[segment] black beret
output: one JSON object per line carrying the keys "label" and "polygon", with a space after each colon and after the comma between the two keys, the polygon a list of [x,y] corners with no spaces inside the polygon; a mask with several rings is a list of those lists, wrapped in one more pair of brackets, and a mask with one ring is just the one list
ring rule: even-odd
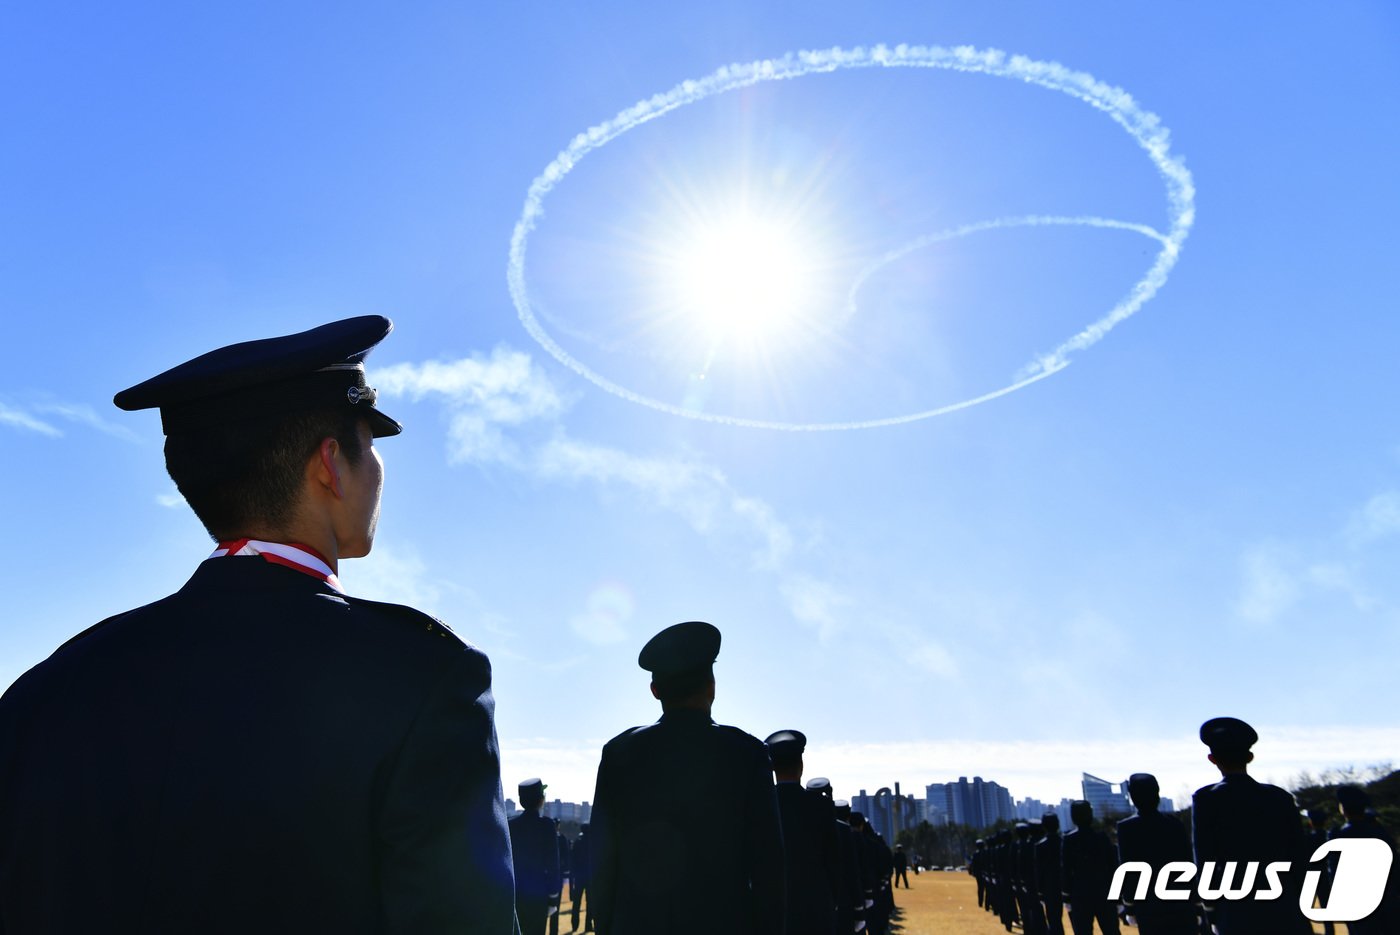
{"label": "black beret", "polygon": [[1206,721],[1200,728],[1200,740],[1213,750],[1233,752],[1245,752],[1258,740],[1257,732],[1244,721],[1231,717],[1217,717]]}
{"label": "black beret", "polygon": [[523,798],[531,794],[543,797],[544,791],[547,787],[540,778],[531,778],[526,780],[521,781],[518,786],[519,795]]}
{"label": "black beret", "polygon": [[240,343],[219,348],[181,364],[115,395],[114,404],[127,411],[160,408],[164,433],[170,435],[202,427],[213,421],[255,420],[306,409],[342,407],[367,418],[374,438],[400,434],[402,425],[375,408],[377,392],[365,383],[364,357],[393,330],[390,319],[373,315],[341,320],[295,334]]}
{"label": "black beret", "polygon": [[805,750],[807,740],[804,734],[795,730],[780,730],[768,736],[764,741],[769,750],[770,756],[801,756]]}
{"label": "black beret", "polygon": [[640,667],[653,673],[654,677],[661,678],[703,668],[712,664],[718,656],[721,640],[720,630],[708,623],[693,621],[673,625],[652,637],[641,650],[637,661]]}

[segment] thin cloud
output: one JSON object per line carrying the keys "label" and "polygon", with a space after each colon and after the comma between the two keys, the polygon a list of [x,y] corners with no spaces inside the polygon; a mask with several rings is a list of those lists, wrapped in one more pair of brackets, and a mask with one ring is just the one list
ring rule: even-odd
{"label": "thin cloud", "polygon": [[34,402],[24,406],[0,401],[0,424],[54,438],[62,437],[66,434],[53,423],[54,419],[83,426],[129,442],[139,442],[139,436],[128,427],[108,421],[99,415],[88,405],[49,401]]}
{"label": "thin cloud", "polygon": [[762,570],[775,570],[793,549],[794,535],[767,502],[738,493],[721,470],[695,459],[679,456],[637,456],[615,448],[569,439],[558,433],[536,451],[532,466],[535,475],[551,480],[588,480],[602,487],[624,487],[653,506],[680,516],[697,534],[708,535],[734,531],[758,541],[752,556],[754,566]]}
{"label": "thin cloud", "polygon": [[1349,610],[1358,614],[1385,612],[1395,604],[1388,571],[1393,566],[1395,541],[1400,530],[1400,492],[1388,489],[1367,499],[1336,532],[1313,541],[1270,539],[1245,548],[1240,559],[1241,579],[1234,610],[1239,618],[1253,625],[1272,625],[1299,612],[1304,606],[1321,599],[1344,600]]}
{"label": "thin cloud", "polygon": [[123,440],[133,442],[139,441],[139,436],[126,426],[111,422],[98,415],[90,406],[80,404],[54,403],[35,404],[34,411],[47,415],[51,415],[98,431]]}
{"label": "thin cloud", "polygon": [[173,484],[167,491],[157,495],[155,499],[157,504],[168,509],[177,509],[186,505],[186,501]]}
{"label": "thin cloud", "polygon": [[1375,495],[1352,517],[1347,530],[1348,541],[1355,547],[1362,547],[1400,533],[1400,491],[1389,490]]}
{"label": "thin cloud", "polygon": [[12,406],[0,401],[0,424],[51,437],[61,437],[64,433],[54,426],[37,418],[24,410]]}
{"label": "thin cloud", "polygon": [[806,574],[793,574],[781,583],[780,591],[788,605],[790,613],[799,621],[815,628],[821,641],[825,643],[845,629],[847,612],[853,603],[852,599],[829,582],[820,580]]}
{"label": "thin cloud", "polygon": [[566,402],[550,380],[536,367],[528,354],[498,346],[487,358],[475,356],[454,361],[432,361],[421,364],[401,363],[374,370],[372,377],[378,391],[388,397],[403,396],[415,401],[438,396],[449,408],[450,459],[455,463],[516,463],[521,457],[519,449],[507,436],[503,429],[541,420],[554,420],[566,409]]}

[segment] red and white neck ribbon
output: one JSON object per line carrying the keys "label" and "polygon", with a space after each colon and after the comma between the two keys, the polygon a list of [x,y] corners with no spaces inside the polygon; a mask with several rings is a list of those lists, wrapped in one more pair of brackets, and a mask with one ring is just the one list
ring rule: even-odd
{"label": "red and white neck ribbon", "polygon": [[286,544],[245,538],[221,543],[209,558],[232,556],[259,556],[268,562],[285,566],[309,575],[325,582],[338,592],[344,593],[344,589],[327,561],[311,547],[299,544]]}

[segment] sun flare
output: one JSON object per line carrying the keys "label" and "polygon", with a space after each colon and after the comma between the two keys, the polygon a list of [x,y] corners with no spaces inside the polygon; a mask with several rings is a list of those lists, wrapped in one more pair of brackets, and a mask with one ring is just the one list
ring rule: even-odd
{"label": "sun flare", "polygon": [[752,344],[778,340],[790,333],[812,301],[812,250],[791,224],[774,218],[737,213],[729,217],[697,225],[675,250],[669,284],[675,295],[674,303],[691,325],[698,327],[709,340]]}

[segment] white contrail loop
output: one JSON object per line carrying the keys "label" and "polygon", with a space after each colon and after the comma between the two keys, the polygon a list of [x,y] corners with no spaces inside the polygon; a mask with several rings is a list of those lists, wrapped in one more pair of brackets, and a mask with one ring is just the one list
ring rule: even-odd
{"label": "white contrail loop", "polygon": [[1157,241],[1167,249],[1175,249],[1167,236],[1148,225],[1092,216],[1027,215],[967,224],[919,237],[878,257],[860,270],[848,291],[845,315],[835,323],[838,327],[857,312],[856,297],[866,281],[882,268],[908,255],[938,243],[962,238],[971,234],[985,231],[1037,226],[1082,226],[1133,231]]}
{"label": "white contrail loop", "polygon": [[[580,134],[532,181],[511,239],[507,277],[516,312],[528,333],[560,362],[608,392],[660,411],[716,423],[799,431],[863,428],[898,424],[958,410],[1010,393],[1064,368],[1070,354],[1091,347],[1153,297],[1166,281],[1194,221],[1194,183],[1181,157],[1170,155],[1169,132],[1156,115],[1139,107],[1128,92],[1054,62],[1039,61],[993,49],[900,46],[790,52],[776,59],[724,66],[704,78],[683,81],[672,89],[644,100]],[[834,423],[782,423],[703,413],[645,397],[602,376],[569,354],[542,328],[531,307],[524,275],[527,241],[543,211],[543,199],[589,153],[631,129],[706,97],[762,82],[847,69],[879,66],[937,68],[1017,79],[1059,91],[1103,111],[1128,132],[1146,152],[1165,181],[1171,224],[1166,236],[1147,226],[1102,219],[1042,219],[1037,223],[1079,223],[1137,231],[1160,241],[1163,246],[1150,270],[1113,309],[1050,352],[1029,363],[1008,386],[972,399],[928,411],[882,419]],[[994,226],[1014,226],[1006,219],[960,229],[962,235]]]}

